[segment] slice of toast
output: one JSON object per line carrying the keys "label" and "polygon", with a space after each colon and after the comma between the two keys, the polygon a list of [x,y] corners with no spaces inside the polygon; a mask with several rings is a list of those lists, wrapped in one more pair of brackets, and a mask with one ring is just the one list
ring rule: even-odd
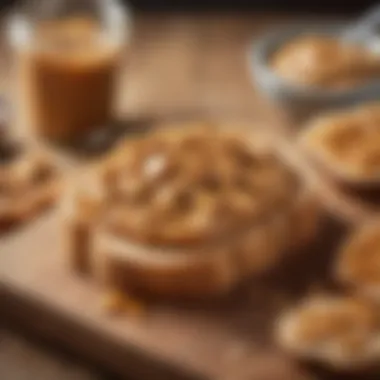
{"label": "slice of toast", "polygon": [[380,301],[380,269],[379,265],[380,261],[380,222],[378,218],[367,222],[356,229],[347,239],[344,243],[338,255],[335,267],[335,274],[338,281],[354,290],[363,296],[368,297],[376,302]]}
{"label": "slice of toast", "polygon": [[46,153],[29,150],[21,153],[15,157],[2,163],[0,175],[0,229],[6,229],[20,223],[28,222],[52,205],[57,199],[61,193],[62,187],[62,177],[59,172],[58,168]]}
{"label": "slice of toast", "polygon": [[314,362],[329,368],[344,372],[358,371],[368,369],[378,365],[378,361],[380,357],[380,345],[379,312],[375,305],[367,302],[366,300],[353,297],[330,295],[314,295],[307,298],[297,306],[280,315],[275,328],[275,337],[280,347],[297,358],[303,360]]}

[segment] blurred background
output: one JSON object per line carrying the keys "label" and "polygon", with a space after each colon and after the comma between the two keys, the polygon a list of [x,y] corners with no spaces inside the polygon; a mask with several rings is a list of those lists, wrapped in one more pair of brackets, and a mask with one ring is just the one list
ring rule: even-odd
{"label": "blurred background", "polygon": [[341,0],[330,1],[326,0],[320,1],[284,0],[195,0],[183,0],[179,1],[173,0],[136,0],[131,2],[135,7],[143,9],[160,9],[199,10],[238,10],[242,9],[249,10],[288,11],[290,10],[305,11],[336,12],[349,12],[356,11],[375,3],[374,1],[364,0],[366,1],[353,1],[349,2]]}
{"label": "blurred background", "polygon": [[[330,1],[326,0],[320,1],[286,0],[132,0],[128,2],[136,9],[141,10],[179,11],[218,10],[228,11],[239,10],[262,10],[274,12],[281,11],[311,12],[332,13],[350,13],[359,11],[376,3],[375,1],[366,0],[360,1],[350,1],[336,0]],[[0,0],[1,7],[6,7],[16,2],[13,0]]]}

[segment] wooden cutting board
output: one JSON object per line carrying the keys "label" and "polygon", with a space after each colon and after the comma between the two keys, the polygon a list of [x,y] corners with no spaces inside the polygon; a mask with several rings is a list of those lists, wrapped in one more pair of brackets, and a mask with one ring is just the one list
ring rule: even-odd
{"label": "wooden cutting board", "polygon": [[[327,218],[321,224],[321,229],[315,241],[301,252],[290,252],[286,262],[265,277],[251,280],[227,298],[208,302],[188,304],[166,304],[142,300],[142,313],[109,314],[104,307],[102,291],[91,279],[80,277],[69,270],[65,249],[64,225],[56,209],[47,214],[20,229],[2,237],[0,244],[0,310],[43,337],[57,341],[78,353],[124,376],[134,376],[139,379],[176,379],[243,380],[247,379],[278,380],[286,379],[299,380],[325,379],[324,374],[319,377],[303,368],[275,348],[271,336],[273,324],[278,313],[298,300],[316,285],[326,287],[329,277],[329,270],[344,231],[342,224]],[[345,215],[347,200],[343,201],[339,194],[305,163],[292,144],[280,136],[277,145],[283,152],[310,180],[320,184],[321,195],[330,196],[330,202],[340,208],[340,215]],[[356,213],[351,214],[351,221],[355,221]]]}
{"label": "wooden cutting board", "polygon": [[146,303],[142,314],[127,313],[120,315],[108,315],[101,302],[101,291],[91,280],[74,276],[66,266],[59,216],[53,211],[18,232],[4,238],[0,245],[0,310],[12,318],[18,319],[43,337],[53,339],[107,367],[121,374],[149,379],[205,379],[220,380],[267,379],[280,380],[285,378],[310,380],[314,378],[274,348],[270,336],[272,324],[277,313],[302,295],[310,285],[323,280],[332,257],[333,248],[339,240],[339,229],[330,223],[320,232],[324,237],[312,248],[288,258],[289,262],[267,277],[245,285],[229,298],[201,304],[173,305]]}

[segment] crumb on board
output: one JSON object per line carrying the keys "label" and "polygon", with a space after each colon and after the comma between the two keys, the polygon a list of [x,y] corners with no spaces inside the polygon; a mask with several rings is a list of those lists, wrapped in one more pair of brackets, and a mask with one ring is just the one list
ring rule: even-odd
{"label": "crumb on board", "polygon": [[142,315],[145,310],[143,303],[124,292],[116,290],[106,292],[103,296],[102,303],[102,307],[108,314],[115,315],[119,314]]}

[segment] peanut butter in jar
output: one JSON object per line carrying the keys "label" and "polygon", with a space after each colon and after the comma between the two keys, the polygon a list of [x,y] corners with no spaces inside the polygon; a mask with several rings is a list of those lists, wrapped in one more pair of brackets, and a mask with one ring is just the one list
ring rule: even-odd
{"label": "peanut butter in jar", "polygon": [[[106,29],[112,27],[112,19],[100,19],[86,14],[69,14],[64,17],[42,18],[32,22],[25,22],[21,25],[30,35],[23,43],[16,42],[14,66],[17,89],[14,97],[18,122],[34,135],[59,142],[66,142],[85,137],[95,130],[105,127],[111,121],[115,101],[117,78],[124,49],[124,44]],[[22,37],[20,24],[18,34]]]}

